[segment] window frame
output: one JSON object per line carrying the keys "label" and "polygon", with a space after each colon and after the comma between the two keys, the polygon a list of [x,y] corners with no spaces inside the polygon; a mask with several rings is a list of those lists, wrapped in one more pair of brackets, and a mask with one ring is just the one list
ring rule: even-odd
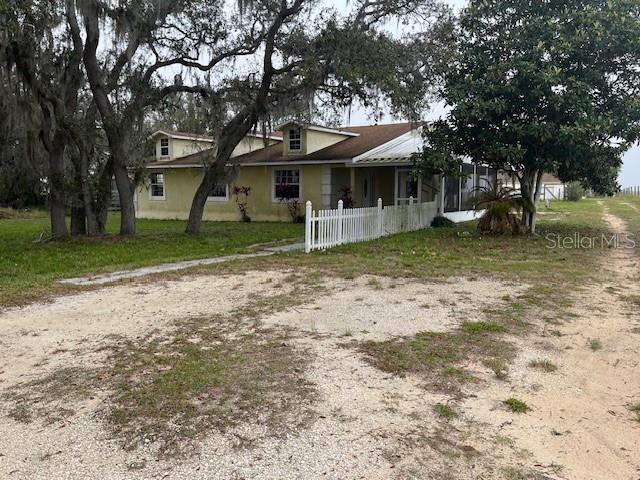
{"label": "window frame", "polygon": [[276,180],[278,171],[288,171],[297,170],[298,174],[298,198],[294,198],[290,199],[300,201],[302,197],[302,169],[298,166],[294,167],[286,166],[280,166],[272,168],[271,183],[271,194],[273,203],[281,203],[281,201],[276,195],[276,185],[278,185]]}
{"label": "window frame", "polygon": [[[161,137],[159,141],[159,154],[160,158],[163,158],[170,157],[171,152],[170,145],[170,138],[168,137]],[[166,154],[163,154],[163,149],[166,148]],[[163,146],[163,141],[165,141],[166,139],[166,146]]]}
{"label": "window frame", "polygon": [[228,202],[229,200],[229,196],[230,192],[229,183],[225,181],[225,193],[224,197],[220,196],[216,196],[216,197],[208,195],[206,201],[209,202]]}
{"label": "window frame", "polygon": [[[166,198],[166,179],[164,170],[150,173],[149,196],[150,201],[164,201]],[[162,175],[162,196],[154,195],[153,192],[153,185],[161,185],[157,181],[157,177],[155,183],[153,177],[156,175]]]}
{"label": "window frame", "polygon": [[[289,128],[287,134],[288,147],[288,151],[296,153],[302,152],[303,148],[302,147],[302,129],[299,127],[295,127],[293,128]],[[299,147],[297,148],[292,148],[291,145],[292,140],[291,135],[292,132],[297,132],[297,138],[295,139],[298,143]]]}

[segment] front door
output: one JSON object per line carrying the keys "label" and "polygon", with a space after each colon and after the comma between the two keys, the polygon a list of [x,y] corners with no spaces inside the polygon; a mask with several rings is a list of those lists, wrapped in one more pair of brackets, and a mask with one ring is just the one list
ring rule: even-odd
{"label": "front door", "polygon": [[372,172],[365,169],[362,172],[362,182],[361,186],[362,196],[362,207],[370,207],[375,206],[374,178],[373,172]]}

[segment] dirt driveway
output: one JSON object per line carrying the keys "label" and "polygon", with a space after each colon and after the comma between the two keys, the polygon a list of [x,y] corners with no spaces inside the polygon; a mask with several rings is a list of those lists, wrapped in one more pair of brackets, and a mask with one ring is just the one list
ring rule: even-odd
{"label": "dirt driveway", "polygon": [[[505,379],[494,364],[458,354],[456,368],[448,367],[447,373],[472,377],[454,389],[423,375],[390,373],[368,354],[381,351],[386,362],[404,340],[429,331],[433,342],[485,323],[487,309],[508,309],[509,299],[526,293],[528,286],[478,279],[453,278],[434,282],[366,276],[355,279],[309,278],[309,272],[253,271],[240,275],[196,276],[174,281],[128,283],[3,312],[0,317],[0,477],[28,479],[277,478],[423,478],[446,479],[507,478],[640,479],[640,425],[628,407],[640,401],[640,317],[629,298],[640,298],[638,260],[630,249],[603,250],[602,266],[610,281],[579,293],[570,317],[550,330],[542,321],[526,336],[499,333],[501,340],[514,347]],[[114,345],[135,348],[152,337],[148,357],[162,359],[145,365],[139,356],[119,367],[129,372],[122,379],[147,374],[152,366],[164,374],[168,337],[181,335],[183,344],[207,351],[241,340],[246,332],[275,336],[270,346],[277,358],[278,380],[248,384],[249,378],[267,376],[274,364],[263,348],[232,365],[245,374],[244,392],[263,387],[255,405],[233,396],[219,416],[226,419],[243,410],[242,421],[219,422],[197,435],[194,449],[170,456],[144,428],[135,428],[137,443],[122,445],[127,426],[111,427],[115,399],[134,398],[112,393],[119,385],[100,369],[112,369]],[[517,415],[502,403],[507,397],[522,400],[531,411]],[[224,396],[221,390],[205,390],[187,406]],[[625,228],[616,217],[606,217],[618,231]],[[226,326],[214,335],[204,334],[220,323]],[[425,363],[445,362],[437,353]],[[297,394],[285,402],[277,395]],[[197,318],[199,331],[188,330]],[[181,419],[172,418],[165,422],[175,426]],[[412,355],[421,353],[414,341]]]}

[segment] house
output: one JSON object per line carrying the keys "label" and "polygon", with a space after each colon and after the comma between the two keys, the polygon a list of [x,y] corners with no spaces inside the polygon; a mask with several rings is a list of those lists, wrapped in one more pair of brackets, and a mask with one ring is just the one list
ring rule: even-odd
{"label": "house", "polygon": [[[309,199],[316,209],[335,208],[340,197],[349,189],[355,207],[375,206],[379,197],[385,205],[407,204],[412,196],[415,202],[432,202],[434,212],[441,212],[455,220],[471,219],[474,214],[468,205],[475,185],[496,180],[496,171],[466,163],[463,168],[468,178],[432,178],[414,180],[412,174],[413,156],[423,146],[420,130],[408,123],[401,123],[335,128],[291,122],[280,126],[281,135],[270,135],[266,139],[259,135],[248,135],[234,151],[231,160],[234,173],[213,188],[204,212],[204,220],[238,220],[240,216],[232,186],[245,186],[251,189],[247,201],[248,215],[256,221],[290,221],[291,217],[288,209],[278,197],[278,186],[286,185],[302,206]],[[150,182],[140,187],[137,193],[137,215],[146,218],[187,218],[193,196],[202,178],[204,164],[212,155],[213,138],[177,132],[160,131],[153,134],[156,141],[156,157],[148,166]]]}
{"label": "house", "polygon": [[[565,196],[565,184],[556,176],[548,173],[544,173],[541,179],[540,198],[542,201],[547,200],[562,200]],[[516,189],[518,192],[520,189],[520,184],[517,178],[513,175],[506,172],[500,172],[498,178],[503,185]]]}

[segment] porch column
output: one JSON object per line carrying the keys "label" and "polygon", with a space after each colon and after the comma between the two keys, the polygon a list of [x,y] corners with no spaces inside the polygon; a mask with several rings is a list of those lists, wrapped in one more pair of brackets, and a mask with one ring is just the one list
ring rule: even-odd
{"label": "porch column", "polygon": [[353,197],[355,194],[356,184],[356,180],[355,167],[350,167],[350,187]]}
{"label": "porch column", "polygon": [[332,182],[331,167],[328,165],[323,165],[321,171],[321,201],[323,209],[328,209],[332,207]]}

